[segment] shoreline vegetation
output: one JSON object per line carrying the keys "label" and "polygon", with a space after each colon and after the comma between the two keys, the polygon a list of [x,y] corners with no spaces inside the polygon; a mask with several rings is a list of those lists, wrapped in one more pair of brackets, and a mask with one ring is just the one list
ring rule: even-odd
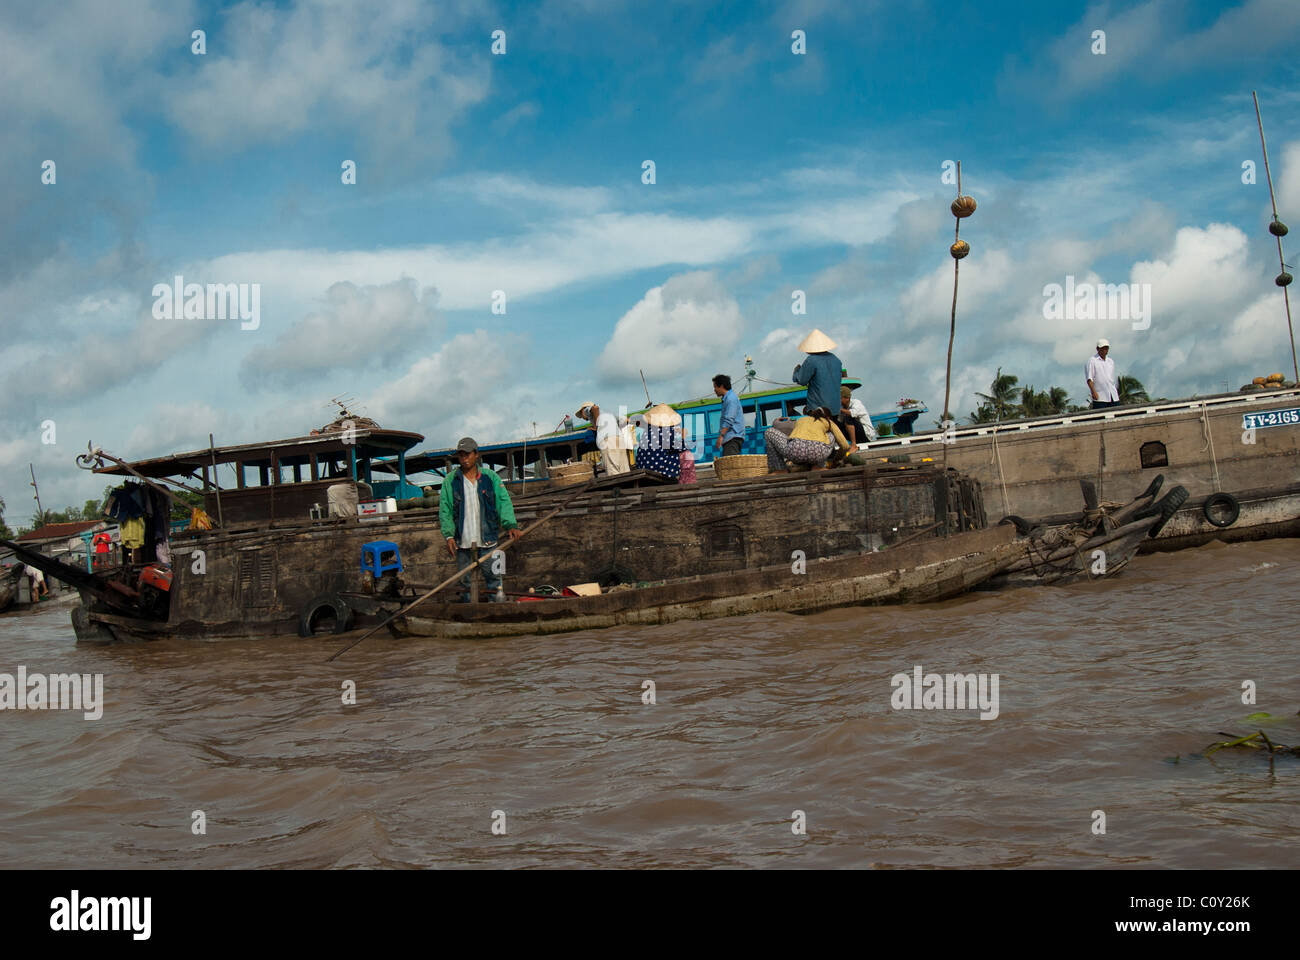
{"label": "shoreline vegetation", "polygon": [[[1065,388],[1054,386],[1040,392],[1031,384],[1020,387],[1018,376],[1003,373],[999,367],[989,387],[989,393],[975,393],[982,402],[967,418],[969,423],[976,424],[1063,414],[1088,410],[1090,404],[1073,404]],[[1167,398],[1151,398],[1143,384],[1136,377],[1120,375],[1116,384],[1120,404],[1159,402],[1165,402]]]}

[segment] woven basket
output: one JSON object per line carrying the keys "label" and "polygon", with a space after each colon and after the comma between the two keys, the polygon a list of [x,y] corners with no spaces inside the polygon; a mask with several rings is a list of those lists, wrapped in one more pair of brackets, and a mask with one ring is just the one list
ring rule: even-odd
{"label": "woven basket", "polygon": [[753,455],[743,455],[736,455],[719,457],[713,461],[715,475],[718,480],[729,480],[765,476],[768,472],[768,468],[766,455],[757,454]]}
{"label": "woven basket", "polygon": [[591,481],[594,476],[594,468],[592,463],[579,463],[548,467],[548,475],[554,486],[566,486],[582,484]]}

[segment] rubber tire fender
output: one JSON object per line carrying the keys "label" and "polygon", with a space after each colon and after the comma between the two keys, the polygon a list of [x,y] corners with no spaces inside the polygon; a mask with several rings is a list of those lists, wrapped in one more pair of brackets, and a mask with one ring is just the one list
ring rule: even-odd
{"label": "rubber tire fender", "polygon": [[350,628],[353,618],[353,610],[337,594],[331,593],[318,596],[304,606],[299,618],[298,635],[304,638],[315,636],[313,621],[320,613],[328,608],[333,612],[335,619],[332,633],[339,634],[346,632]]}
{"label": "rubber tire fender", "polygon": [[1143,493],[1139,495],[1139,498],[1150,497],[1154,498],[1160,490],[1164,480],[1164,474],[1157,474]]}
{"label": "rubber tire fender", "polygon": [[[1155,539],[1171,517],[1183,506],[1190,494],[1185,487],[1178,484],[1148,510],[1159,514],[1160,520],[1148,531],[1148,537]],[[1153,513],[1144,511],[1148,517]]]}
{"label": "rubber tire fender", "polygon": [[1014,524],[1018,536],[1024,536],[1028,535],[1033,526],[1023,518],[1016,515],[1007,515],[1000,520],[998,525]]}
{"label": "rubber tire fender", "polygon": [[[1203,506],[1203,515],[1208,522],[1217,527],[1224,528],[1231,526],[1240,516],[1240,503],[1232,494],[1220,492],[1208,497]],[[1228,509],[1228,517],[1223,520],[1216,520],[1210,513],[1211,507],[1217,504],[1224,504]]]}

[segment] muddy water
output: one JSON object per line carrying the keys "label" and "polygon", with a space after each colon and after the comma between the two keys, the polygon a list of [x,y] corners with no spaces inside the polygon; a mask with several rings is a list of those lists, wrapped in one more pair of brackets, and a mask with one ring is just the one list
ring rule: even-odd
{"label": "muddy water", "polygon": [[[780,615],[537,638],[451,642],[373,637],[335,664],[323,664],[335,641],[163,642],[106,648],[75,645],[64,608],[0,620],[0,672],[103,673],[103,718],[87,721],[80,712],[0,711],[0,854],[4,866],[222,867],[637,866],[1039,866],[1292,867],[1300,817],[1300,760],[1233,750],[1201,755],[1221,734],[1264,728],[1275,741],[1300,743],[1296,640],[1300,587],[1300,540],[1278,540],[1143,557],[1110,583],[973,595],[938,605],[842,610],[809,617]],[[999,715],[987,721],[971,710],[891,710],[891,676],[923,671],[998,674]],[[1258,685],[1255,706],[1240,702],[1245,679]],[[346,680],[356,683],[356,706],[341,703]],[[806,817],[806,835],[791,832],[796,810]],[[645,680],[655,682],[655,704],[642,703]],[[1093,834],[1096,810],[1105,811],[1105,835]],[[493,835],[494,810],[504,814],[505,835]],[[194,811],[203,811],[207,833],[194,833]],[[1257,711],[1282,719],[1246,722]]]}

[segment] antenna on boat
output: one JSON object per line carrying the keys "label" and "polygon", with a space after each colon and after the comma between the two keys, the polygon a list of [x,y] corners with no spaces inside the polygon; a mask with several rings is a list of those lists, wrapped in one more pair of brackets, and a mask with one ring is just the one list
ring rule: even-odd
{"label": "antenna on boat", "polygon": [[752,357],[747,354],[744,359],[745,367],[745,378],[747,382],[747,389],[743,392],[750,393],[754,392],[753,385],[754,381],[757,376],[753,363]]}
{"label": "antenna on boat", "polygon": [[643,389],[645,390],[647,401],[647,407],[652,406],[653,404],[648,391],[648,385],[647,387],[643,371],[639,369],[639,371],[643,384]]}
{"label": "antenna on boat", "polygon": [[1274,282],[1282,288],[1290,338],[1294,374],[1297,382],[1300,382],[1300,366],[1297,362],[1294,333],[1289,302],[1288,286],[1292,281],[1292,276],[1287,272],[1280,239],[1288,233],[1288,229],[1278,218],[1275,198],[1259,106],[1256,91],[1252,92],[1259,130],[1273,217],[1268,230],[1276,238],[1281,272]]}

